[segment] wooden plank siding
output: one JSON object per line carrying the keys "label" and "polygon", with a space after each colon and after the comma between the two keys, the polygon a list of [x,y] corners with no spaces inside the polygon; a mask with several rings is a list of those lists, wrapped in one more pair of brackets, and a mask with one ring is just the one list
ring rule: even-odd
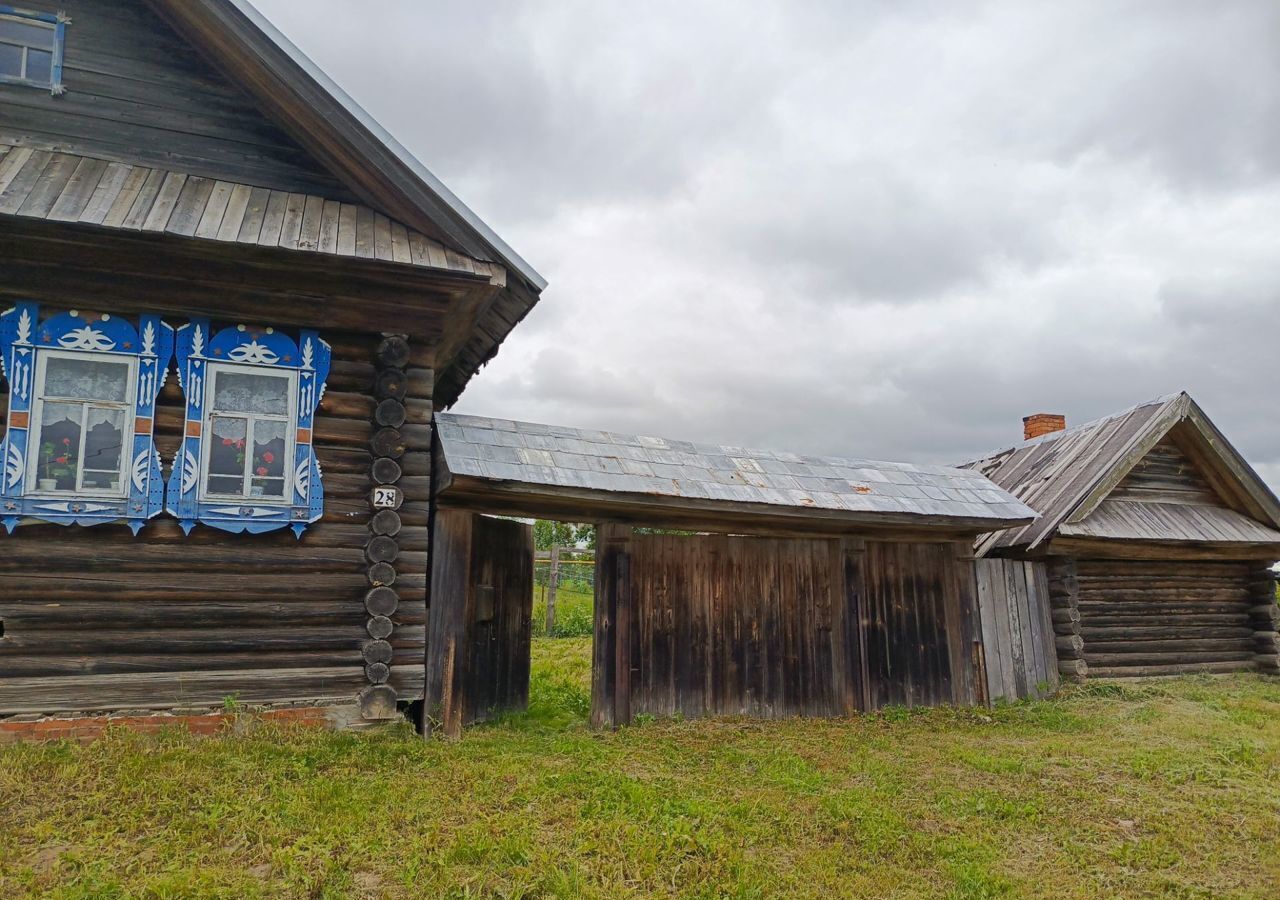
{"label": "wooden plank siding", "polygon": [[972,606],[973,567],[956,543],[890,543],[841,538],[786,538],[636,534],[625,526],[601,525],[597,558],[596,654],[593,687],[593,722],[597,727],[625,723],[637,715],[839,716],[890,705],[972,704],[977,698],[973,646],[980,638]]}
{"label": "wooden plank siding", "polygon": [[977,599],[985,657],[987,695],[992,701],[1037,698],[1056,690],[1059,683],[1058,665],[1047,575],[1044,563],[991,558],[976,560]]}
{"label": "wooden plank siding", "polygon": [[511,520],[501,520],[458,510],[440,509],[435,518],[429,630],[432,636],[426,659],[425,724],[427,732],[437,730],[450,737],[459,737],[465,725],[485,720],[502,711],[523,709],[527,706],[530,675],[534,545],[531,525]]}
{"label": "wooden plank siding", "polygon": [[66,93],[59,97],[21,85],[0,84],[0,139],[28,148],[84,155],[96,159],[177,169],[202,177],[353,201],[352,194],[296,141],[264,114],[255,101],[218,72],[140,0],[62,0],[56,5],[70,16],[72,24],[67,28],[63,77]]}
{"label": "wooden plank siding", "polygon": [[[353,699],[367,684],[360,647],[369,640],[364,599],[370,587],[365,547],[369,540],[370,444],[373,430],[376,335],[321,333],[333,346],[333,369],[315,421],[314,440],[325,483],[325,515],[298,540],[288,530],[260,535],[234,535],[201,526],[185,537],[176,521],[164,515],[152,521],[135,539],[124,525],[83,528],[24,523],[10,536],[0,534],[0,604],[0,713],[167,707],[217,703],[230,695],[251,702],[314,699]],[[431,372],[417,358],[408,368],[402,488],[395,588],[401,599],[392,617],[390,684],[402,701],[422,698],[425,645],[430,467]],[[166,479],[183,430],[184,400],[172,376],[160,396],[155,431]],[[0,380],[0,419],[7,413],[7,386]]]}

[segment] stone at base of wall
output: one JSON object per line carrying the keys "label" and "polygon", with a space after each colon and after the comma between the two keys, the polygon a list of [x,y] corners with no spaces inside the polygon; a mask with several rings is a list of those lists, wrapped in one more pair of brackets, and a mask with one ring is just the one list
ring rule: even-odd
{"label": "stone at base of wall", "polygon": [[226,732],[244,733],[260,723],[267,723],[325,728],[334,730],[366,728],[378,724],[362,718],[358,704],[347,702],[318,705],[313,703],[278,704],[232,711],[210,708],[183,708],[163,710],[122,710],[102,713],[64,712],[49,715],[29,714],[0,717],[0,745],[28,742],[72,740],[87,744],[100,737],[110,728],[122,728],[145,733],[154,733],[166,729],[182,729],[196,735],[212,735]]}

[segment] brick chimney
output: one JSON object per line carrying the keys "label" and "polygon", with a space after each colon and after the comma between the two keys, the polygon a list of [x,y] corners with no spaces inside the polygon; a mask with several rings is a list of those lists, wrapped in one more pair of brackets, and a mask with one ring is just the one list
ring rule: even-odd
{"label": "brick chimney", "polygon": [[1024,440],[1030,440],[1044,435],[1062,431],[1066,429],[1066,420],[1065,415],[1044,413],[1038,413],[1023,418],[1024,430]]}

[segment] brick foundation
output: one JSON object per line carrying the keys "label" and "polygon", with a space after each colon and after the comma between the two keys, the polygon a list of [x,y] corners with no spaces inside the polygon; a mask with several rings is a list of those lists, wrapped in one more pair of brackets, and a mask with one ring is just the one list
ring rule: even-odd
{"label": "brick foundation", "polygon": [[209,735],[246,730],[259,722],[336,729],[360,725],[359,710],[352,706],[306,706],[253,708],[235,713],[211,710],[187,711],[133,711],[97,714],[60,713],[53,715],[18,715],[0,719],[0,745],[28,742],[72,740],[87,744],[100,737],[110,728],[123,728],[144,733],[154,733],[164,729],[184,729],[193,735]]}

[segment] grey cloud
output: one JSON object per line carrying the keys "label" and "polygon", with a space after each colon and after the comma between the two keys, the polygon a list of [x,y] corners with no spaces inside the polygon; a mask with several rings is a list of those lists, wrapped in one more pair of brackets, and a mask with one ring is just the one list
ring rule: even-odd
{"label": "grey cloud", "polygon": [[1275,350],[1280,301],[1280,6],[1270,0],[975,0],[969,3],[736,2],[617,4],[591,2],[447,3],[258,0],[263,9],[553,282],[542,302],[466,392],[462,411],[811,452],[951,462],[1009,444],[1029,411],[1059,411],[1080,422],[1170,391],[1190,390],[1274,485],[1280,478],[1280,357]]}

